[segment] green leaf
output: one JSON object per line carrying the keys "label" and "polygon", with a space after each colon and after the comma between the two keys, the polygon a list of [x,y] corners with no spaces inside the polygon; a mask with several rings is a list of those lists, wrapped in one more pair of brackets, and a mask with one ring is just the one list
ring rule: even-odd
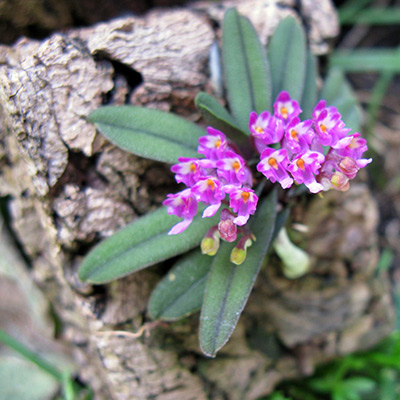
{"label": "green leaf", "polygon": [[230,108],[234,117],[243,131],[248,131],[248,125],[249,115],[251,111],[255,111],[259,113],[265,110],[271,110],[271,83],[269,73],[269,66],[261,43],[254,28],[249,20],[241,15],[234,9],[231,9],[226,12],[223,24],[222,46],[224,71],[226,85]]}
{"label": "green leaf", "polygon": [[323,393],[328,393],[332,391],[335,386],[335,381],[330,377],[326,377],[324,376],[320,378],[312,378],[309,382],[310,387],[315,391]]}
{"label": "green leaf", "polygon": [[156,287],[151,296],[148,307],[150,317],[154,319],[171,320],[176,320],[182,318],[200,310],[202,304],[206,282],[212,260],[211,256],[203,255],[199,249],[179,260],[176,264]]}
{"label": "green leaf", "polygon": [[89,121],[95,124],[101,133],[114,144],[121,148],[137,155],[159,161],[176,164],[178,157],[198,157],[197,148],[199,137],[206,134],[204,130],[198,126],[175,115],[157,110],[131,106],[106,106],[98,109],[89,115]]}
{"label": "green leaf", "polygon": [[6,332],[0,329],[0,342],[4,344],[18,353],[31,362],[60,382],[63,380],[61,372],[54,366],[49,363],[43,358],[25,346],[23,343],[11,336]]}
{"label": "green leaf", "polygon": [[338,14],[342,23],[347,25],[352,24],[385,25],[400,25],[400,12],[399,8],[395,7],[370,7],[361,11],[355,8],[353,13],[348,12],[348,15],[344,15],[344,12]]}
{"label": "green leaf", "polygon": [[339,7],[339,15],[340,25],[345,24],[349,21],[351,20],[362,12],[362,9],[366,7],[373,0],[347,0],[344,4]]}
{"label": "green leaf", "polygon": [[304,89],[300,105],[303,110],[301,116],[302,120],[307,119],[311,119],[313,110],[317,102],[317,61],[315,56],[308,50],[307,55],[306,73],[305,80]]}
{"label": "green leaf", "polygon": [[201,92],[196,96],[195,103],[205,120],[210,126],[223,132],[238,145],[241,143],[249,141],[246,135],[250,135],[248,129],[245,132],[241,131],[234,119],[228,112],[216,99],[204,92]]}
{"label": "green leaf", "polygon": [[301,101],[305,81],[306,71],[306,40],[303,28],[293,17],[288,17],[280,22],[269,42],[267,52],[268,59],[270,64],[273,92],[273,98],[274,100],[281,91],[287,91],[294,100]]}
{"label": "green leaf", "polygon": [[200,320],[200,345],[202,350],[206,355],[214,357],[217,351],[227,342],[235,327],[253,286],[262,263],[269,248],[275,224],[277,196],[274,190],[258,207],[258,213],[251,218],[251,230],[255,235],[257,239],[249,249],[245,262],[239,266],[232,264],[229,260],[234,244],[223,243],[213,261],[206,288]]}
{"label": "green leaf", "polygon": [[360,131],[361,127],[362,113],[358,102],[350,86],[341,71],[337,69],[331,69],[328,74],[320,97],[326,100],[328,106],[336,106],[342,117],[342,118],[346,125],[354,131]]}
{"label": "green leaf", "polygon": [[351,377],[347,379],[342,383],[346,388],[346,389],[350,391],[354,391],[360,393],[365,393],[373,391],[376,387],[376,383],[373,379],[365,377],[360,376],[358,377]]}
{"label": "green leaf", "polygon": [[219,217],[218,212],[214,217],[201,219],[201,211],[206,207],[199,207],[199,212],[194,218],[192,224],[183,233],[176,235],[167,235],[171,227],[180,220],[176,217],[168,214],[164,206],[154,212],[138,219],[98,245],[88,254],[79,269],[79,279],[96,284],[108,282],[119,278],[185,252],[197,246],[209,228],[218,223]]}
{"label": "green leaf", "polygon": [[371,72],[389,71],[399,73],[400,71],[400,53],[399,49],[370,49],[364,50],[364,49],[348,51],[349,50],[343,50],[334,52],[330,59],[330,66],[332,67],[339,68],[347,72]]}

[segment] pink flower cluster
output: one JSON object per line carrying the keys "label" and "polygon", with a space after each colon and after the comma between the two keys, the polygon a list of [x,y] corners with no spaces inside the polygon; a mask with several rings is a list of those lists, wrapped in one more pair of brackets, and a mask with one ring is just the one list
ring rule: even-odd
{"label": "pink flower cluster", "polygon": [[173,227],[168,234],[177,234],[182,232],[189,226],[197,212],[199,201],[209,205],[203,212],[203,217],[210,217],[216,214],[227,194],[229,198],[229,206],[232,212],[227,209],[223,210],[218,228],[221,238],[229,242],[236,240],[237,236],[237,226],[243,226],[256,209],[258,198],[252,189],[253,180],[251,172],[245,160],[239,155],[235,145],[221,132],[209,126],[207,130],[208,135],[199,139],[198,153],[202,154],[206,157],[202,159],[194,158],[178,158],[179,163],[172,166],[171,171],[175,173],[177,182],[186,184],[187,188],[177,194],[169,194],[163,203],[167,208],[168,213],[184,219]]}
{"label": "pink flower cluster", "polygon": [[[350,129],[346,128],[336,107],[326,107],[326,100],[321,100],[313,110],[312,119],[301,121],[299,116],[302,111],[296,101],[291,99],[287,92],[281,92],[274,103],[274,115],[267,111],[258,114],[252,111],[249,119],[250,141],[261,156],[256,168],[272,182],[279,182],[283,189],[289,188],[294,184],[304,184],[313,194],[333,188],[343,191],[348,189],[350,180],[355,177],[359,169],[366,166],[373,159],[362,159],[362,155],[367,149],[367,142],[357,133],[349,135]],[[207,127],[207,135],[199,139],[198,152],[205,158],[178,158],[179,163],[172,166],[177,182],[185,184],[187,188],[176,194],[169,194],[163,203],[167,208],[168,213],[184,219],[172,227],[168,234],[178,234],[184,231],[191,223],[198,210],[198,203],[202,202],[208,205],[203,212],[203,217],[210,217],[216,214],[223,204],[230,207],[222,209],[220,223],[209,230],[202,242],[204,252],[213,256],[218,248],[219,238],[231,242],[237,239],[238,229],[246,224],[250,216],[255,213],[258,197],[252,189],[253,181],[252,174],[246,162],[235,145],[221,132],[211,127]],[[243,235],[237,245],[237,251],[232,257],[239,263],[254,237],[244,226],[241,230]]]}
{"label": "pink flower cluster", "polygon": [[260,161],[257,165],[257,170],[273,182],[278,181],[284,189],[289,188],[295,183],[300,184],[304,183],[313,194],[333,188],[343,191],[347,190],[349,186],[349,181],[355,177],[359,169],[365,166],[373,160],[360,158],[367,149],[367,142],[357,133],[348,136],[350,129],[346,128],[341,116],[335,107],[326,107],[326,100],[321,100],[316,106],[313,111],[312,119],[301,121],[299,116],[302,111],[296,101],[291,99],[287,92],[281,92],[274,103],[274,114],[265,111],[258,115],[254,112],[250,113],[249,126],[252,140],[257,151],[261,154]]}

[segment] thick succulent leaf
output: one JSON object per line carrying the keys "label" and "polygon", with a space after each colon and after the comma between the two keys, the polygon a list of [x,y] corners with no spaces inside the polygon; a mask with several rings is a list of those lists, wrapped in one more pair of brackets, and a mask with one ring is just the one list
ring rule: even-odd
{"label": "thick succulent leaf", "polygon": [[203,300],[206,282],[212,260],[211,256],[203,255],[199,249],[180,259],[156,287],[151,296],[148,307],[150,317],[154,319],[169,320],[176,320],[182,318],[200,310]]}
{"label": "thick succulent leaf", "polygon": [[222,39],[223,61],[226,85],[230,108],[235,119],[243,131],[248,131],[248,126],[249,115],[251,111],[260,112],[271,109],[271,82],[269,72],[269,68],[263,47],[254,28],[249,20],[241,15],[234,9],[231,9],[226,12],[223,25],[223,35]]}
{"label": "thick succulent leaf", "polygon": [[157,110],[131,106],[106,106],[98,109],[89,115],[89,120],[94,123],[101,133],[116,146],[135,154],[146,158],[169,163],[176,163],[179,157],[198,157],[197,148],[199,137],[206,134],[204,130],[198,126],[182,118],[175,115]]}
{"label": "thick succulent leaf", "polygon": [[257,239],[249,249],[245,262],[239,266],[232,264],[229,260],[234,244],[223,243],[212,264],[207,283],[200,320],[200,345],[203,352],[207,355],[213,357],[220,348],[227,342],[235,327],[253,286],[258,273],[270,245],[275,225],[277,196],[275,190],[259,205],[257,213],[251,220],[251,230],[255,235]]}
{"label": "thick succulent leaf", "polygon": [[339,69],[331,69],[325,81],[325,83],[321,93],[321,98],[325,99],[328,105],[337,107],[338,110],[342,116],[342,118],[348,128],[351,128],[353,132],[361,130],[362,114],[361,109],[357,100],[350,86],[346,80],[344,75]]}
{"label": "thick succulent leaf", "polygon": [[306,70],[305,83],[302,98],[300,105],[303,110],[301,116],[302,120],[312,118],[312,113],[315,106],[317,102],[317,61],[315,56],[309,50],[307,53],[307,59]]}
{"label": "thick succulent leaf", "polygon": [[192,224],[182,233],[178,235],[167,235],[169,229],[181,219],[167,214],[166,208],[162,207],[156,211],[138,219],[98,245],[88,254],[79,269],[79,276],[81,280],[96,284],[103,283],[114,280],[177,255],[184,253],[198,245],[210,227],[217,224],[219,219],[219,214],[211,218],[201,218],[201,209],[193,220]]}
{"label": "thick succulent leaf", "polygon": [[280,22],[268,44],[267,54],[270,66],[273,91],[273,99],[275,99],[280,92],[284,90],[289,92],[290,96],[298,101],[301,101],[304,87],[306,72],[306,40],[304,31],[300,24],[292,17],[288,17]]}
{"label": "thick succulent leaf", "polygon": [[246,136],[250,134],[248,128],[245,132],[241,131],[235,120],[233,118],[229,113],[216,99],[204,92],[201,92],[196,96],[195,103],[208,125],[223,132],[238,145],[249,140]]}

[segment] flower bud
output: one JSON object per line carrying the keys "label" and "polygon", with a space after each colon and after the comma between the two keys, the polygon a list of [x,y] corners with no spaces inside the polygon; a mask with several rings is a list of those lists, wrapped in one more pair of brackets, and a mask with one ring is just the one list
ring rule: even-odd
{"label": "flower bud", "polygon": [[356,162],[353,158],[349,157],[345,157],[340,161],[339,166],[341,170],[346,176],[349,179],[353,179],[356,175],[360,168],[358,166]]}
{"label": "flower bud", "polygon": [[242,264],[245,260],[247,255],[247,248],[252,245],[252,241],[255,240],[255,236],[251,234],[247,235],[244,235],[233,249],[230,256],[230,261],[235,264],[238,265]]}
{"label": "flower bud", "polygon": [[236,247],[235,246],[231,253],[230,257],[230,261],[234,264],[238,265],[242,264],[245,260],[247,255],[247,250],[245,249],[239,249]]}
{"label": "flower bud", "polygon": [[222,239],[228,242],[232,242],[236,240],[237,236],[237,225],[231,220],[226,220],[224,221],[220,221],[218,225],[218,228]]}
{"label": "flower bud", "polygon": [[210,228],[201,242],[201,248],[202,254],[205,254],[210,256],[214,256],[217,252],[219,248],[220,242],[220,237],[217,226],[213,226],[215,227]]}
{"label": "flower bud", "polygon": [[218,225],[218,229],[221,237],[224,240],[228,242],[232,242],[236,240],[237,236],[237,226],[233,221],[235,217],[229,210],[225,209],[221,211],[221,219]]}
{"label": "flower bud", "polygon": [[346,176],[346,175],[338,171],[336,171],[331,178],[331,182],[334,187],[339,190],[344,192],[348,190],[350,185],[349,183],[349,179]]}

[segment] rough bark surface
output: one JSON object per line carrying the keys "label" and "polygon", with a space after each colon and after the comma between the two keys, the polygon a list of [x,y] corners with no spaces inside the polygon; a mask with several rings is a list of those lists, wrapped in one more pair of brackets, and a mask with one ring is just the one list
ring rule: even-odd
{"label": "rough bark surface", "polygon": [[[102,104],[133,103],[175,112],[193,120],[199,120],[192,101],[199,90],[212,91],[208,69],[209,47],[219,36],[217,26],[226,8],[235,5],[253,20],[265,41],[280,19],[291,13],[306,23],[312,48],[318,53],[326,51],[329,39],[337,34],[337,18],[330,2],[326,0],[313,7],[310,1],[301,1],[298,9],[292,1],[243,0],[215,5],[203,2],[194,4],[189,9],[155,10],[142,17],[121,18],[89,28],[55,34],[41,42],[23,39],[13,46],[0,48],[1,166],[0,194],[11,196],[12,224],[32,264],[35,277],[55,306],[65,325],[64,337],[72,343],[81,369],[81,378],[92,386],[98,399],[254,399],[269,392],[282,379],[311,373],[316,363],[374,344],[390,331],[393,318],[387,279],[383,276],[375,277],[372,271],[377,259],[376,237],[377,213],[374,202],[365,185],[354,185],[347,194],[330,193],[322,200],[314,199],[310,212],[298,218],[310,227],[307,246],[316,259],[313,274],[294,282],[283,279],[274,265],[262,273],[233,337],[215,360],[203,358],[198,349],[196,316],[181,325],[146,325],[146,306],[149,294],[160,277],[159,268],[151,268],[105,286],[91,287],[78,281],[76,271],[82,257],[93,244],[157,205],[174,186],[168,165],[144,160],[117,149],[104,140],[86,120],[88,114]],[[134,335],[144,327],[148,327],[143,336]]]}

